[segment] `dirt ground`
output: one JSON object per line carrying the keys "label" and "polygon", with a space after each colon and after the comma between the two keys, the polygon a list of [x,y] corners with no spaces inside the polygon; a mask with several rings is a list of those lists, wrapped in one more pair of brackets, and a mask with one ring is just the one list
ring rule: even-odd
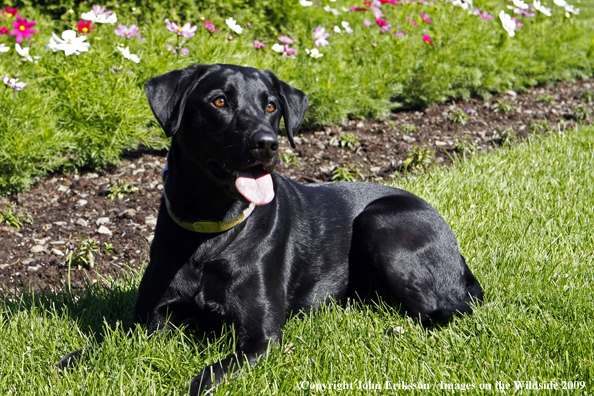
{"label": "dirt ground", "polygon": [[[389,181],[405,170],[414,174],[430,166],[448,166],[456,155],[479,155],[500,145],[516,143],[531,133],[562,132],[579,122],[589,124],[593,105],[594,79],[534,88],[526,93],[507,92],[488,101],[472,99],[434,106],[422,111],[403,111],[391,114],[387,120],[352,120],[342,125],[336,125],[299,133],[295,139],[297,149],[291,150],[286,138],[281,136],[281,162],[275,170],[300,182],[332,181],[333,176],[373,181]],[[33,216],[33,224],[25,224],[19,229],[0,223],[0,290],[18,292],[29,288],[55,290],[67,288],[67,244],[73,241],[75,254],[81,251],[83,240],[92,241],[98,250],[93,253],[94,267],[73,265],[71,272],[72,289],[79,289],[87,282],[95,282],[104,278],[120,276],[123,271],[141,270],[147,261],[162,192],[161,173],[166,163],[166,152],[137,151],[125,153],[122,166],[73,174],[54,174],[38,181],[29,192],[0,199],[0,207],[10,200],[26,210]],[[136,187],[137,191],[117,197],[109,197],[110,183],[127,183]],[[467,117],[465,126],[457,121]],[[544,128],[544,120],[550,128]]]}

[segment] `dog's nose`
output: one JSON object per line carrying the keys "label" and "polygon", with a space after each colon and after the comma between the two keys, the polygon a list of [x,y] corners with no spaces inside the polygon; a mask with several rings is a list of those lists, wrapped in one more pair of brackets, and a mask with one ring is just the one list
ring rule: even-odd
{"label": "dog's nose", "polygon": [[257,158],[269,159],[275,156],[279,143],[276,134],[270,132],[262,131],[258,131],[252,136],[251,149],[252,154]]}

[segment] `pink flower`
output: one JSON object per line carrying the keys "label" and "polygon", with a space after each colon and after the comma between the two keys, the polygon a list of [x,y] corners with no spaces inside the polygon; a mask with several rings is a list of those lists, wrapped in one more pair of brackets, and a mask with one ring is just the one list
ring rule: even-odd
{"label": "pink flower", "polygon": [[513,17],[510,19],[515,22],[518,29],[519,28],[524,26],[524,25],[520,19],[515,19],[517,18]]}
{"label": "pink flower", "polygon": [[286,36],[279,36],[278,39],[280,43],[290,45],[294,43],[294,41],[290,38]]}
{"label": "pink flower", "polygon": [[317,46],[325,46],[329,45],[329,43],[326,39],[328,38],[330,34],[325,32],[325,28],[318,26],[314,31],[314,40],[315,40],[314,44]]}
{"label": "pink flower", "polygon": [[195,34],[196,29],[197,31],[197,26],[191,26],[189,22],[183,26],[179,26],[176,22],[170,22],[168,18],[166,18],[165,21],[167,29],[177,34],[186,38],[192,38]]}
{"label": "pink flower", "polygon": [[37,23],[34,21],[29,22],[26,18],[24,19],[17,15],[17,20],[12,24],[14,28],[9,34],[15,36],[16,36],[16,42],[20,44],[24,38],[31,39],[31,35],[38,32],[35,30],[29,29]]}
{"label": "pink flower", "polygon": [[266,47],[267,46],[263,43],[257,40],[254,40],[254,47],[257,49],[262,49]]}
{"label": "pink flower", "polygon": [[422,40],[429,44],[432,44],[432,40],[429,35],[423,35],[422,38]]}
{"label": "pink flower", "polygon": [[11,8],[7,6],[4,11],[3,9],[2,12],[3,13],[7,13],[9,17],[14,17],[16,16],[18,12],[18,8]]}
{"label": "pink flower", "polygon": [[284,47],[284,51],[286,55],[292,55],[296,54],[297,51],[294,49],[289,47],[289,45],[285,45]]}
{"label": "pink flower", "polygon": [[351,11],[368,11],[369,9],[361,7],[353,6],[348,9]]}
{"label": "pink flower", "polygon": [[365,21],[364,19],[363,24],[365,27],[369,27],[372,26],[372,22],[370,22],[366,20]]}
{"label": "pink flower", "polygon": [[9,34],[9,30],[5,27],[0,27],[0,36],[2,36],[2,34]]}
{"label": "pink flower", "polygon": [[233,35],[229,34],[228,39],[229,41],[233,40]]}
{"label": "pink flower", "polygon": [[399,31],[395,34],[395,37],[399,38],[404,36],[405,34],[403,32]]}
{"label": "pink flower", "polygon": [[214,33],[218,32],[218,29],[216,29],[216,25],[210,22],[212,21],[208,20],[206,21],[205,22],[205,27],[210,33]]}
{"label": "pink flower", "polygon": [[387,26],[387,22],[384,20],[380,19],[376,19],[376,21],[375,22],[381,27],[383,27]]}
{"label": "pink flower", "polygon": [[481,19],[486,20],[490,20],[494,19],[494,16],[490,15],[487,11],[484,11],[479,15]]}
{"label": "pink flower", "polygon": [[22,90],[22,89],[28,84],[23,82],[19,82],[17,77],[11,79],[9,75],[5,75],[2,79],[5,85],[15,91],[15,93]]}
{"label": "pink flower", "polygon": [[93,5],[92,8],[93,13],[98,17],[103,14],[106,19],[114,12],[112,11],[105,11],[106,7],[106,5],[101,6],[97,5]]}
{"label": "pink flower", "polygon": [[132,24],[129,28],[121,24],[119,24],[115,30],[115,34],[121,37],[132,38],[137,36],[139,29],[135,24]]}
{"label": "pink flower", "polygon": [[411,18],[408,15],[406,18],[408,22],[412,24],[412,25],[416,27],[417,26],[418,26],[416,21]]}
{"label": "pink flower", "polygon": [[384,15],[380,8],[375,7],[371,7],[372,12],[373,12],[376,19],[379,19],[384,18]]}
{"label": "pink flower", "polygon": [[420,15],[423,21],[427,23],[432,23],[432,21],[427,14],[426,14],[421,11],[420,10]]}

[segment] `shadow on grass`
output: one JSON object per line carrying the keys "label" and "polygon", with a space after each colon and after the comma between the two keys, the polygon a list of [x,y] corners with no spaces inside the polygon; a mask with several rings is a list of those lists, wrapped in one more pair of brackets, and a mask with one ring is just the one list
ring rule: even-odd
{"label": "shadow on grass", "polygon": [[132,326],[132,316],[140,274],[134,270],[117,279],[119,280],[103,278],[95,283],[85,282],[85,286],[71,294],[67,290],[59,291],[42,290],[41,292],[36,292],[31,289],[18,292],[5,292],[0,302],[2,306],[2,319],[7,321],[20,312],[29,312],[35,309],[40,312],[72,319],[77,325],[81,332],[101,342],[106,328],[115,329],[119,326],[127,330]]}

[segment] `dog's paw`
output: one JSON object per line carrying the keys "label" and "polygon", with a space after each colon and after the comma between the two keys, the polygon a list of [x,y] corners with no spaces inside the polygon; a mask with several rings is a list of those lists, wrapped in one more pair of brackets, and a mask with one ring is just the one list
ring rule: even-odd
{"label": "dog's paw", "polygon": [[80,359],[85,349],[79,349],[64,356],[55,366],[59,372],[61,372],[69,368],[75,367]]}

